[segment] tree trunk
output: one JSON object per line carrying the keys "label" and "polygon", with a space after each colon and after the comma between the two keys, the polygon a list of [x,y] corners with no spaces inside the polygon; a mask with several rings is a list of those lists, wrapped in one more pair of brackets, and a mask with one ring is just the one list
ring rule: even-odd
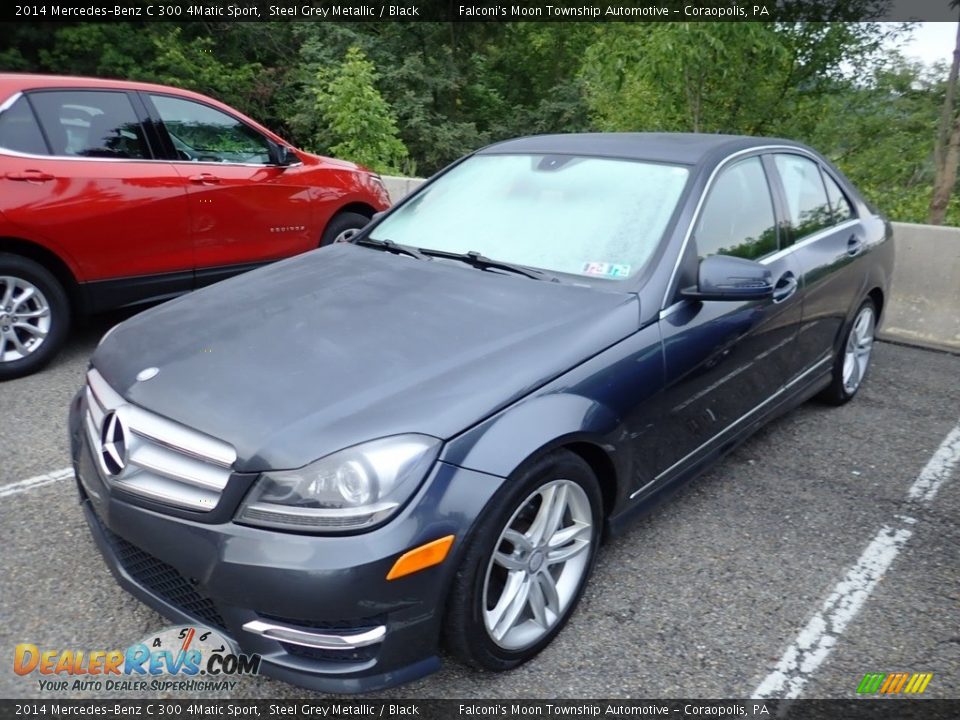
{"label": "tree trunk", "polygon": [[[928,223],[938,225],[943,223],[957,174],[958,155],[955,147],[958,129],[957,122],[954,118],[954,108],[957,84],[960,73],[960,22],[958,29],[950,72],[948,78],[945,98],[939,123],[934,152],[935,175],[933,191],[928,214]],[[953,132],[949,131],[953,124]]]}
{"label": "tree trunk", "polygon": [[938,169],[942,168],[950,127],[952,122],[956,88],[960,69],[960,23],[958,23],[957,39],[953,53],[952,62],[947,82],[946,93],[938,126],[935,150],[935,165]]}
{"label": "tree trunk", "polygon": [[934,192],[930,208],[929,223],[935,225],[942,225],[957,177],[958,161],[960,161],[960,115],[954,122],[944,157],[943,172],[939,173],[934,186]]}

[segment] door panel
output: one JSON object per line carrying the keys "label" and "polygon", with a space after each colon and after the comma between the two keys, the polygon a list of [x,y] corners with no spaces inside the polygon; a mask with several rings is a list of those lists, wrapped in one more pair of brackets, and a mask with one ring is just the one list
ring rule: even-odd
{"label": "door panel", "polygon": [[657,481],[651,485],[650,491],[669,480],[715,440],[774,395],[785,385],[801,318],[801,294],[798,290],[799,267],[790,253],[779,253],[778,227],[766,174],[759,156],[740,161],[721,172],[709,194],[690,241],[696,244],[698,258],[713,254],[734,255],[766,263],[778,288],[774,299],[751,301],[704,301],[682,300],[660,318],[666,376],[659,446],[656,453]]}
{"label": "door panel", "polygon": [[863,228],[854,216],[852,206],[832,178],[822,175],[819,166],[810,159],[796,155],[778,154],[774,159],[787,207],[794,243],[792,253],[796,258],[802,275],[804,298],[801,331],[798,338],[797,357],[791,372],[798,374],[815,361],[832,353],[848,313],[862,291],[863,273],[856,261],[865,240]]}
{"label": "door panel", "polygon": [[[786,382],[795,351],[794,342],[799,330],[802,303],[799,292],[780,302],[771,300],[740,302],[710,301],[686,303],[661,320],[666,371],[663,413],[665,434],[658,457],[658,473],[668,476],[678,469],[674,466],[720,433],[730,428],[781,389]],[[769,262],[774,279],[798,277],[800,269],[791,255]]]}
{"label": "door panel", "polygon": [[150,159],[150,152],[127,93],[110,91],[71,90],[67,91],[38,91],[30,94],[28,101],[39,118],[49,156],[5,156],[4,167],[9,169],[1,179],[0,208],[10,222],[23,228],[26,236],[46,239],[73,258],[82,281],[192,270],[193,254],[187,219],[187,197],[181,179],[169,163]]}
{"label": "door panel", "polygon": [[190,224],[195,246],[197,270],[279,259],[317,246],[319,241],[312,222],[311,190],[304,181],[302,166],[279,167],[270,164],[268,139],[231,115],[201,103],[169,95],[151,94],[149,98],[170,137],[179,159],[172,164],[186,186],[190,201]]}

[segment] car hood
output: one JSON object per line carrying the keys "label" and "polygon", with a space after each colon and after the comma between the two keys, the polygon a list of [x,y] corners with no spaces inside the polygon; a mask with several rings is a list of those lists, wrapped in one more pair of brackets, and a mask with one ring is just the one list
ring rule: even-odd
{"label": "car hood", "polygon": [[[129,402],[233,444],[238,453],[237,471],[297,468],[344,447],[393,434],[418,432],[447,440],[636,330],[639,315],[636,295],[570,284],[546,282],[438,261],[425,261],[340,243],[301,255],[198,291],[142,313],[120,324],[101,344],[91,361],[112,387]],[[137,383],[137,373],[153,366],[160,370],[154,378]]]}

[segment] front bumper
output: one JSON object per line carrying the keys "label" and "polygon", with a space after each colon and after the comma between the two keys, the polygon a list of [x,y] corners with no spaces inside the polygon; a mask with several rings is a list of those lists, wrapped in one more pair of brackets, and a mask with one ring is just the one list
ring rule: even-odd
{"label": "front bumper", "polygon": [[[230,637],[240,652],[261,655],[261,672],[318,691],[343,693],[366,692],[414,680],[439,668],[437,650],[445,595],[472,524],[504,479],[438,462],[410,504],[382,528],[352,536],[308,536],[241,526],[223,517],[217,522],[203,522],[169,514],[109,488],[93,458],[87,434],[81,430],[85,399],[79,393],[70,406],[70,435],[73,463],[84,514],[100,550],[120,586],[173,621],[211,626]],[[396,558],[411,548],[451,533],[457,538],[444,563],[390,582],[385,579]],[[238,475],[229,481],[249,485],[250,478]]]}

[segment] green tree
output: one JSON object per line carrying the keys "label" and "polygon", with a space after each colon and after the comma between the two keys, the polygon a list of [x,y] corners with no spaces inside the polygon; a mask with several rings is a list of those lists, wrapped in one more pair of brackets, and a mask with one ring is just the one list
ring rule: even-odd
{"label": "green tree", "polygon": [[376,88],[375,82],[377,78],[375,67],[358,47],[350,47],[341,66],[332,72],[319,71],[314,88],[315,107],[326,122],[329,137],[322,140],[328,143],[332,152],[338,156],[360,163],[380,172],[400,173],[408,154],[407,148],[399,137],[395,114]]}
{"label": "green tree", "polygon": [[[920,63],[908,62],[895,53],[886,57],[854,87],[828,94],[817,102],[822,114],[814,130],[802,138],[825,153],[858,187],[870,201],[895,220],[922,223],[926,221],[934,175],[933,148],[939,110],[945,93],[946,66],[942,64],[931,68]],[[946,221],[953,225],[960,223],[960,203],[953,197],[946,211]]]}
{"label": "green tree", "polygon": [[214,96],[226,103],[250,111],[257,77],[264,71],[258,63],[225,63],[220,58],[213,37],[198,37],[185,40],[180,27],[175,27],[167,32],[153,39],[154,49],[153,57],[142,75],[147,79],[161,83],[183,87]]}
{"label": "green tree", "polygon": [[799,135],[809,132],[821,118],[815,101],[840,86],[850,87],[858,69],[868,66],[884,39],[901,30],[873,23],[750,23],[668,23],[619,25],[599,36],[587,50],[581,73],[593,119],[604,130],[649,130]]}

